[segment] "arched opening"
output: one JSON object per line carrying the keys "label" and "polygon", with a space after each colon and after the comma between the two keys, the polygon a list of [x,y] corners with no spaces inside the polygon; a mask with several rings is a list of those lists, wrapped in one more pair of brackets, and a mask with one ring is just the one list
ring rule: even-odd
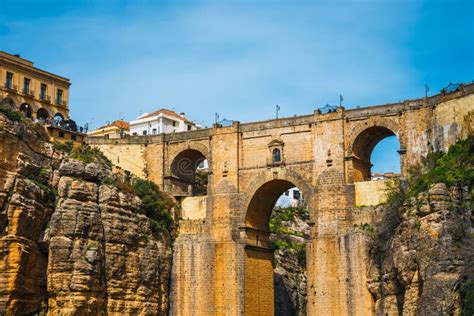
{"label": "arched opening", "polygon": [[171,171],[172,175],[171,180],[173,194],[175,197],[182,196],[192,196],[207,195],[209,168],[208,162],[204,154],[197,150],[193,149],[186,149],[177,155],[174,159],[171,165]]}
{"label": "arched opening", "polygon": [[60,124],[62,128],[75,132],[77,132],[78,129],[76,124],[74,120],[65,120],[67,121],[62,121]]}
{"label": "arched opening", "polygon": [[24,114],[25,117],[31,119],[32,117],[32,110],[31,106],[27,103],[22,103],[20,107],[20,111]]}
{"label": "arched opening", "polygon": [[7,97],[8,98],[5,98],[1,101],[1,105],[6,108],[13,110],[16,110],[16,106],[14,101],[11,98]]}
{"label": "arched opening", "polygon": [[64,121],[64,116],[60,113],[56,113],[53,118],[54,122],[58,124],[59,124]]}
{"label": "arched opening", "polygon": [[48,120],[49,116],[49,114],[47,110],[43,108],[41,108],[37,111],[37,115],[36,115],[38,120],[44,121]]}
{"label": "arched opening", "polygon": [[[306,294],[306,286],[305,259],[306,255],[305,242],[310,233],[309,216],[303,193],[291,181],[276,179],[264,184],[255,192],[248,206],[245,221],[245,295],[245,314],[256,315],[289,315],[306,314]],[[292,268],[288,270],[290,264]],[[295,283],[295,279],[300,281]]]}
{"label": "arched opening", "polygon": [[386,164],[387,163],[393,166],[397,166],[392,170],[400,170],[400,157],[397,151],[400,149],[400,145],[394,131],[382,126],[372,126],[361,132],[356,138],[352,146],[352,150],[353,156],[352,160],[353,164],[353,182],[372,180],[373,176],[373,171],[382,172],[385,170],[377,170],[373,169],[373,162],[377,163],[377,166]]}

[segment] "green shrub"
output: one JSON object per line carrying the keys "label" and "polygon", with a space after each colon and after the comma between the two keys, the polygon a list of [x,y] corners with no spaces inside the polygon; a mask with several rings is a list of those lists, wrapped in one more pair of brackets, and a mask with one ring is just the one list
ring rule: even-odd
{"label": "green shrub", "polygon": [[175,205],[172,199],[161,191],[157,185],[152,181],[141,179],[137,179],[134,184],[133,187],[136,193],[141,199],[147,216],[150,220],[150,225],[153,233],[156,235],[165,229],[171,232],[175,229],[175,224],[171,214],[171,210]]}
{"label": "green shrub", "polygon": [[73,143],[69,141],[64,143],[58,142],[54,142],[53,144],[53,148],[58,151],[64,151],[68,153],[70,153],[73,149]]}
{"label": "green shrub", "polygon": [[112,162],[97,148],[93,148],[87,145],[81,145],[80,147],[72,150],[69,156],[70,158],[81,161],[87,164],[92,162],[104,165],[109,168],[112,168]]}
{"label": "green shrub", "polygon": [[423,159],[421,164],[413,167],[409,171],[409,177],[404,180],[396,179],[389,184],[389,190],[387,202],[388,205],[400,205],[409,198],[416,197],[419,193],[428,191],[431,185],[438,183],[443,183],[449,186],[467,186],[471,189],[474,178],[474,135],[468,138],[457,142],[446,152],[434,152],[429,154]]}
{"label": "green shrub", "polygon": [[25,119],[23,113],[16,111],[2,105],[0,105],[0,113],[2,113],[9,119],[13,121],[17,121],[17,122],[26,120]]}
{"label": "green shrub", "polygon": [[42,191],[46,192],[49,197],[50,201],[54,204],[58,195],[58,193],[56,189],[48,184],[48,183],[38,179],[28,179],[31,181],[41,189]]}

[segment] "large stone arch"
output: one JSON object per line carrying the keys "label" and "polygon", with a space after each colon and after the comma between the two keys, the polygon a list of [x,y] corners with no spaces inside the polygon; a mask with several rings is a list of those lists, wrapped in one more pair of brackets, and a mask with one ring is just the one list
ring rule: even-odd
{"label": "large stone arch", "polygon": [[[267,183],[273,180],[282,180],[291,183],[302,191],[303,195],[308,203],[308,207],[313,209],[316,207],[315,202],[316,200],[314,195],[314,191],[311,186],[303,176],[296,172],[289,170],[282,169],[280,173],[277,175],[271,170],[260,172],[243,190],[244,195],[241,206],[241,212],[239,215],[239,225],[243,226],[246,222],[247,212],[252,199],[260,188]],[[314,212],[310,212],[311,215]]]}
{"label": "large stone arch", "polygon": [[259,173],[251,183],[245,188],[243,202],[241,206],[240,223],[239,228],[244,257],[243,262],[243,283],[244,314],[249,315],[273,315],[275,309],[274,302],[274,282],[273,259],[273,250],[269,238],[270,234],[268,224],[275,202],[282,193],[288,189],[295,186],[301,190],[304,196],[309,198],[308,204],[311,205],[314,198],[313,191],[307,181],[299,174],[293,171],[279,168],[278,171],[272,169]]}

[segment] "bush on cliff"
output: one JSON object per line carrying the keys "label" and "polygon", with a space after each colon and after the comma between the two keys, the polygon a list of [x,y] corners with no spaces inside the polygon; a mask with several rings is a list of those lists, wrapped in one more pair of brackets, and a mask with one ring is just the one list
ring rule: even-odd
{"label": "bush on cliff", "polygon": [[0,105],[0,113],[3,113],[6,117],[12,121],[21,122],[19,121],[24,121],[24,117],[22,113],[11,109],[3,105]]}
{"label": "bush on cliff", "polygon": [[[69,158],[81,161],[87,164],[90,163],[97,163],[104,166],[108,168],[112,168],[112,163],[98,148],[94,148],[87,145],[81,145],[80,147],[72,149],[70,152]],[[69,147],[67,145],[67,150]]]}
{"label": "bush on cliff", "polygon": [[445,152],[434,152],[429,154],[422,160],[421,164],[410,169],[409,176],[406,180],[396,180],[391,184],[389,197],[387,203],[389,205],[401,205],[406,198],[415,197],[421,192],[425,192],[434,184],[439,183],[443,183],[449,186],[466,186],[471,190],[474,179],[474,136],[471,136],[466,139],[458,141]]}
{"label": "bush on cliff", "polygon": [[150,220],[150,224],[153,234],[157,235],[164,229],[171,233],[175,229],[175,224],[172,216],[171,215],[171,211],[175,204],[171,198],[161,191],[157,185],[152,181],[141,179],[137,179],[133,185],[137,195],[141,198],[147,216]]}

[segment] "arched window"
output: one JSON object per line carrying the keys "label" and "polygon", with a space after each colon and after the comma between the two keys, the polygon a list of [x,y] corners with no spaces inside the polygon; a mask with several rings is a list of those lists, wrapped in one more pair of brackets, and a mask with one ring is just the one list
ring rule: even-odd
{"label": "arched window", "polygon": [[20,111],[24,114],[26,118],[32,118],[32,111],[31,106],[27,103],[23,103],[20,107]]}
{"label": "arched window", "polygon": [[275,163],[280,163],[281,161],[281,150],[279,148],[275,148],[274,150],[273,148],[272,155],[272,161],[275,165]]}
{"label": "arched window", "polygon": [[37,111],[37,115],[36,115],[39,120],[41,120],[46,121],[49,117],[49,113],[43,108],[42,108]]}
{"label": "arched window", "polygon": [[54,121],[59,123],[60,122],[64,121],[64,116],[60,113],[56,113],[53,118]]}

